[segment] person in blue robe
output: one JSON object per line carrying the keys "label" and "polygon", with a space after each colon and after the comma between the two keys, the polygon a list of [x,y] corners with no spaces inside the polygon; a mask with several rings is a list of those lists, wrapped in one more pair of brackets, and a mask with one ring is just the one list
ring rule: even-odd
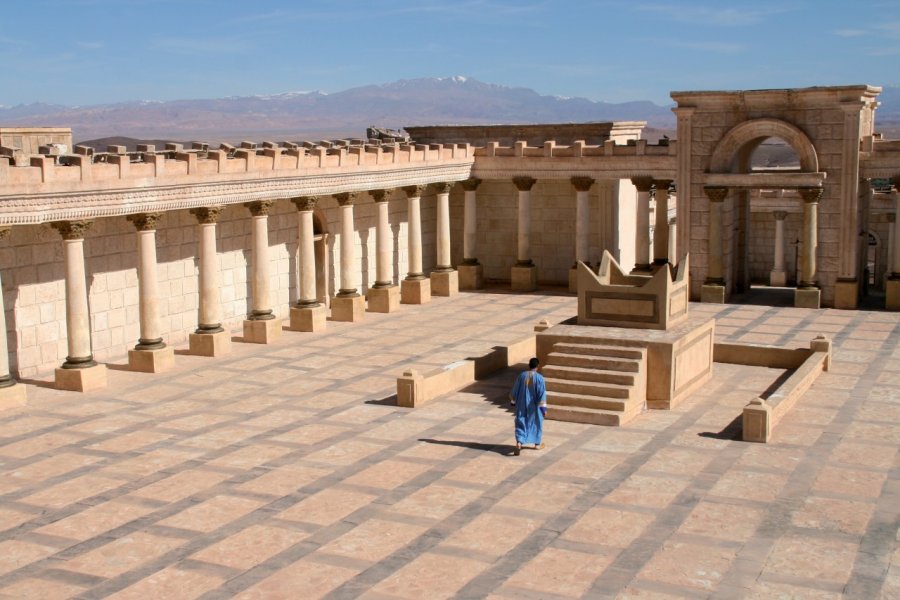
{"label": "person in blue robe", "polygon": [[515,412],[515,434],[516,442],[515,455],[519,455],[523,445],[534,445],[535,449],[543,448],[542,437],[543,423],[547,408],[545,378],[537,371],[539,364],[538,358],[532,358],[529,362],[529,369],[519,374],[510,394],[510,404],[514,406]]}

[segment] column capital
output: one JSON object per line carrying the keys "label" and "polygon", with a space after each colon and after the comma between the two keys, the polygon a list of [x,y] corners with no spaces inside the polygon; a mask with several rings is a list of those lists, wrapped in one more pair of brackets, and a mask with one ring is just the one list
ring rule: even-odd
{"label": "column capital", "polygon": [[293,198],[291,200],[296,206],[298,211],[305,212],[314,210],[317,204],[319,197],[317,196],[302,196]]}
{"label": "column capital", "polygon": [[337,201],[340,206],[352,206],[357,198],[358,194],[357,192],[345,192],[333,195]]}
{"label": "column capital", "polygon": [[635,177],[631,179],[632,184],[636,187],[638,191],[646,193],[650,192],[653,185],[654,181],[651,177]]}
{"label": "column capital", "polygon": [[519,191],[530,191],[533,186],[536,182],[536,179],[528,176],[517,176],[512,178],[513,183]]}
{"label": "column capital", "polygon": [[199,224],[215,224],[218,220],[224,208],[221,206],[213,206],[209,207],[201,207],[190,209],[190,213],[195,216]]}
{"label": "column capital", "polygon": [[776,221],[782,221],[786,218],[787,214],[787,211],[773,211],[773,215]]}
{"label": "column capital", "polygon": [[668,224],[671,225],[676,225],[677,227],[677,216],[673,216],[668,220]]}
{"label": "column capital", "polygon": [[585,176],[573,176],[570,180],[572,185],[575,187],[576,191],[583,192],[588,192],[595,182],[593,178]]}
{"label": "column capital", "polygon": [[814,187],[812,188],[801,188],[798,190],[800,195],[805,203],[818,203],[823,193],[823,188],[819,187]]}
{"label": "column capital", "polygon": [[469,177],[471,178],[464,180],[459,183],[463,187],[464,191],[476,191],[476,190],[482,181],[481,179],[473,177]]}
{"label": "column capital", "polygon": [[125,218],[132,223],[137,231],[147,231],[156,230],[162,216],[162,212],[151,212],[147,213],[141,213],[129,215]]}
{"label": "column capital", "polygon": [[264,200],[260,201],[248,202],[243,205],[250,211],[251,215],[255,217],[268,215],[270,210],[274,203],[274,200]]}
{"label": "column capital", "polygon": [[382,189],[377,189],[375,190],[370,190],[369,193],[372,197],[376,203],[387,202],[389,199],[390,190]]}
{"label": "column capital", "polygon": [[8,237],[11,231],[11,226],[0,226],[0,240],[2,240]]}
{"label": "column capital", "polygon": [[406,194],[408,198],[421,197],[427,186],[420,184],[418,185],[411,185],[402,187],[402,189]]}
{"label": "column capital", "polygon": [[436,193],[441,194],[448,194],[454,184],[450,182],[439,182],[432,184],[434,189]]}
{"label": "column capital", "polygon": [[719,202],[723,202],[729,191],[729,188],[725,187],[708,187],[704,187],[704,192],[710,202],[718,203]]}
{"label": "column capital", "polygon": [[654,180],[654,183],[657,193],[664,190],[666,194],[668,194],[670,186],[672,182],[671,180]]}
{"label": "column capital", "polygon": [[74,240],[83,239],[86,233],[93,224],[93,220],[74,220],[72,221],[57,221],[51,223],[51,227],[57,230],[64,240]]}

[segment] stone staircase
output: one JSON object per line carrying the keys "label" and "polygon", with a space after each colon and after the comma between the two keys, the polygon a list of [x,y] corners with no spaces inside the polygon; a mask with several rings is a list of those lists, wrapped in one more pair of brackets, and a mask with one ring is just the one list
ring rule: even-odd
{"label": "stone staircase", "polygon": [[620,426],[624,424],[642,412],[646,407],[647,348],[558,342],[549,354],[542,372],[546,380],[548,407],[547,419],[602,425]]}

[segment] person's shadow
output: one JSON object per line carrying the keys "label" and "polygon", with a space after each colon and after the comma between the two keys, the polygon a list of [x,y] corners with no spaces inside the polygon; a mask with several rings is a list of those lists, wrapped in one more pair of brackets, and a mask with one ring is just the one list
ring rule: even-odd
{"label": "person's shadow", "polygon": [[515,446],[503,444],[494,444],[452,440],[441,440],[430,438],[421,438],[417,441],[434,444],[460,447],[488,452],[492,452],[506,456],[510,456],[514,455]]}

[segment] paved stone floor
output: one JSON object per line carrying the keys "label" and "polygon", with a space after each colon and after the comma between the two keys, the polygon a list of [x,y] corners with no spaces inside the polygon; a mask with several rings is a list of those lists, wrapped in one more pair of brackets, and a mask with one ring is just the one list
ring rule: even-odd
{"label": "paved stone floor", "polygon": [[719,339],[806,346],[817,333],[832,335],[837,347],[833,366],[776,429],[774,442],[764,446],[736,441],[734,420],[747,400],[769,387],[780,371],[716,364],[715,380],[676,410],[645,413],[623,429],[547,422],[547,449],[509,457],[513,421],[503,402],[516,371],[505,372],[413,411],[389,405],[396,375],[408,364],[439,366],[526,334],[541,317],[559,321],[575,313],[571,295],[476,293],[386,315],[369,314],[362,324],[331,323],[324,334],[287,333],[272,347],[236,343],[232,356],[216,359],[179,355],[177,370],[160,376],[112,370],[107,391],[82,395],[31,385],[29,407],[0,415],[0,596],[4,598],[404,598],[838,598],[900,598],[900,551],[897,544],[900,507],[900,335],[898,314],[747,306],[693,306],[694,313],[717,314]]}

